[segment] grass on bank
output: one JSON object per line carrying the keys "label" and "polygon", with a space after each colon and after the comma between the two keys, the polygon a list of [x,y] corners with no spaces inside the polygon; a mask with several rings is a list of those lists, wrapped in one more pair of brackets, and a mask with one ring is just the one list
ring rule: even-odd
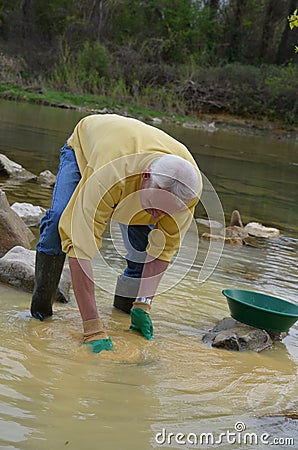
{"label": "grass on bank", "polygon": [[[2,83],[0,86],[0,98],[9,100],[27,102],[48,106],[57,107],[67,109],[72,109],[89,113],[111,113],[126,114],[133,117],[149,121],[155,118],[179,125],[186,123],[192,127],[206,129],[206,122],[213,121],[222,129],[247,131],[253,125],[254,132],[275,130],[279,133],[291,133],[286,135],[296,138],[297,130],[297,120],[291,123],[285,120],[265,116],[253,118],[251,114],[242,116],[236,113],[232,114],[226,113],[223,114],[198,112],[186,113],[177,103],[169,101],[169,105],[160,102],[161,98],[157,95],[156,102],[152,101],[151,92],[148,92],[146,98],[139,98],[135,99],[128,95],[123,95],[123,92],[116,92],[112,91],[110,96],[104,95],[85,93],[74,93],[62,91],[58,91],[35,83],[28,86],[23,86],[10,83]],[[158,104],[157,108],[150,107],[151,102],[153,105]]]}
{"label": "grass on bank", "polygon": [[158,110],[138,105],[130,101],[120,101],[116,99],[94,94],[61,92],[47,88],[33,87],[22,87],[11,84],[0,84],[0,97],[7,100],[24,101],[49,106],[86,111],[117,113],[126,113],[135,116],[141,116],[146,119],[158,118],[180,123],[197,121],[198,119],[191,117],[174,113],[165,112]]}

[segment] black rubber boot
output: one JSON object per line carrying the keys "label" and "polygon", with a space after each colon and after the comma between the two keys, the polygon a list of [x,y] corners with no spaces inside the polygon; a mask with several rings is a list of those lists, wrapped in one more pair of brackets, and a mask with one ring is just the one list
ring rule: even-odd
{"label": "black rubber boot", "polygon": [[121,274],[118,278],[116,287],[115,291],[114,300],[113,306],[118,309],[128,314],[129,314],[137,295],[141,278],[135,278],[127,277]]}
{"label": "black rubber boot", "polygon": [[114,301],[113,306],[118,309],[128,314],[130,314],[130,311],[135,300],[135,298],[131,298],[120,296],[119,296],[115,294],[114,297]]}
{"label": "black rubber boot", "polygon": [[56,298],[60,296],[61,292],[58,290],[58,286],[63,268],[65,259],[65,255],[48,255],[40,252],[36,252],[35,271],[35,280],[31,306],[31,313],[33,317],[41,321],[48,317],[52,316],[52,305]]}

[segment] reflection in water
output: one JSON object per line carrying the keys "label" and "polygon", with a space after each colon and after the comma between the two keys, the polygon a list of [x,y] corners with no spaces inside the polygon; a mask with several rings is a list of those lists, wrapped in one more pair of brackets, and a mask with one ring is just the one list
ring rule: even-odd
{"label": "reflection in water", "polygon": [[[234,207],[238,207],[247,220],[261,220],[270,224],[281,222],[284,230],[278,239],[265,241],[260,248],[225,246],[220,262],[212,276],[202,284],[197,281],[208,247],[208,242],[200,242],[199,252],[193,265],[189,267],[191,239],[186,240],[183,257],[167,275],[156,298],[152,313],[155,330],[155,340],[150,342],[129,331],[129,317],[111,308],[116,275],[123,268],[123,258],[114,251],[112,240],[107,233],[102,252],[108,267],[102,267],[100,259],[94,261],[98,305],[115,346],[115,352],[98,355],[91,354],[80,346],[81,322],[74,299],[67,305],[56,304],[53,318],[41,323],[29,317],[30,295],[0,284],[0,316],[1,338],[0,367],[0,449],[40,450],[52,448],[146,450],[157,446],[155,435],[165,429],[170,433],[212,433],[216,436],[229,430],[234,431],[235,423],[241,421],[246,425],[246,431],[260,434],[267,432],[273,437],[297,437],[297,421],[269,415],[297,407],[298,328],[296,323],[282,343],[261,353],[236,353],[210,348],[202,343],[202,336],[220,319],[228,315],[228,306],[220,290],[230,287],[258,290],[297,302],[298,265],[297,260],[297,210],[295,200],[297,189],[297,170],[294,144],[267,142],[267,150],[263,151],[264,140],[204,133],[190,130],[174,129],[180,138],[193,149],[206,175],[218,190],[228,216]],[[1,130],[3,137],[0,151],[35,173],[48,168],[54,171],[57,163],[56,152],[79,117],[79,113],[3,102],[6,112]],[[0,181],[10,201],[28,201],[48,207],[52,190],[27,182],[23,185]],[[172,440],[165,448],[205,448],[201,446],[179,445]],[[236,445],[224,443],[219,448],[248,448],[240,442]],[[177,285],[177,280],[182,272],[186,274]],[[269,448],[260,444],[251,448]],[[283,180],[276,181],[278,172]]]}

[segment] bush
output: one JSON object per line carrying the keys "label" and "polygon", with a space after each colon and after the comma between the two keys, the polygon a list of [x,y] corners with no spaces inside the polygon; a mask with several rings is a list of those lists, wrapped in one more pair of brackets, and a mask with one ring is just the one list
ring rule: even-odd
{"label": "bush", "polygon": [[224,112],[238,116],[247,117],[273,119],[282,119],[290,124],[294,124],[298,114],[297,90],[298,86],[298,68],[291,66],[286,67],[270,66],[255,67],[236,64],[231,64],[221,67],[196,68],[190,79],[180,81],[176,89],[177,94],[183,97],[188,112]]}
{"label": "bush", "polygon": [[0,83],[10,84],[12,83],[17,85],[22,84],[22,75],[26,67],[23,59],[21,58],[14,57],[1,53],[0,54]]}
{"label": "bush", "polygon": [[[264,119],[279,119],[290,124],[295,124],[298,113],[297,91],[298,85],[298,67],[289,65],[284,67],[269,65],[257,67],[236,63],[213,67],[199,66],[193,60],[188,64],[171,65],[157,62],[150,62],[144,54],[138,53],[130,46],[120,47],[113,53],[101,44],[97,42],[91,44],[86,42],[78,53],[72,53],[65,47],[59,62],[50,79],[53,88],[64,91],[99,94],[120,101],[133,101],[139,105],[174,113],[186,114],[209,113],[226,113],[241,117]],[[4,82],[12,77],[21,79],[21,69],[14,60],[7,60],[5,75],[2,75],[3,61],[0,67],[0,73]]]}
{"label": "bush", "polygon": [[109,60],[110,60],[108,52],[105,46],[104,46],[98,42],[91,44],[87,41],[83,44],[83,49],[78,53],[77,60],[77,66],[78,72],[83,72],[88,75],[88,73],[92,72],[96,73],[100,77],[108,75],[109,69]]}
{"label": "bush", "polygon": [[65,48],[61,57],[51,78],[51,82],[54,87],[58,89],[84,92],[98,94],[103,94],[105,78],[109,73],[110,58],[108,51],[104,46],[97,42],[90,44],[89,42],[85,42],[82,49],[77,54],[71,53],[69,49]]}

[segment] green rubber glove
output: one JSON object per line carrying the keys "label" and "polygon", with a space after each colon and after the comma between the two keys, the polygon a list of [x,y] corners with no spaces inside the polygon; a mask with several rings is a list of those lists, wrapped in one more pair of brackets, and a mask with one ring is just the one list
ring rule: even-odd
{"label": "green rubber glove", "polygon": [[147,312],[140,308],[133,308],[130,313],[131,317],[131,324],[130,329],[136,331],[140,332],[147,340],[152,340],[153,336],[153,327],[152,322],[150,316]]}
{"label": "green rubber glove", "polygon": [[113,350],[113,345],[111,340],[109,336],[107,339],[102,339],[85,343],[84,345],[87,345],[93,353],[99,353],[104,350],[109,351]]}

